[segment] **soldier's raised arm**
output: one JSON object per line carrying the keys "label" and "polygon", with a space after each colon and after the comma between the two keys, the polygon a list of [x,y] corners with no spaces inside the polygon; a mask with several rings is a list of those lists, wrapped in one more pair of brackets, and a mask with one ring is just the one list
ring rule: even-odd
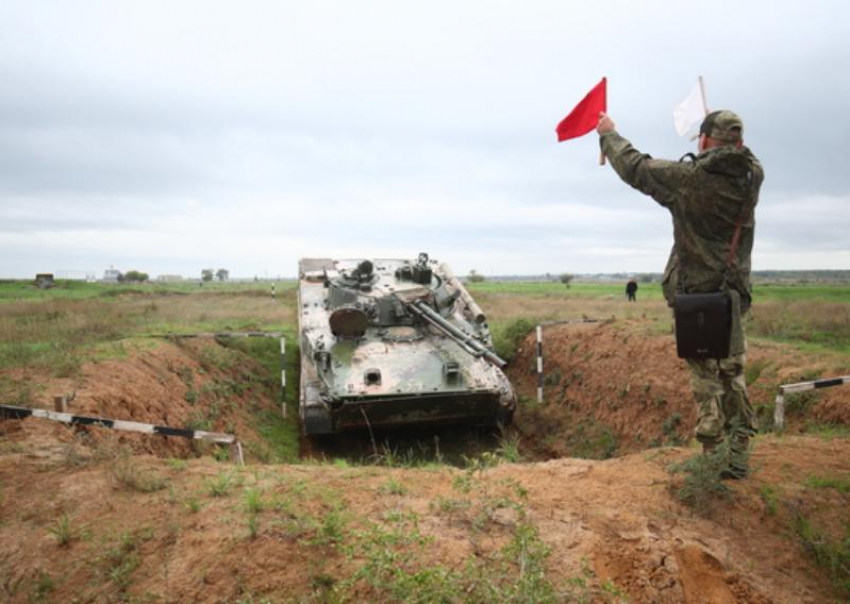
{"label": "soldier's raised arm", "polygon": [[642,192],[649,195],[661,205],[668,207],[675,203],[679,196],[680,189],[685,186],[693,173],[691,164],[656,159],[635,149],[629,141],[617,133],[613,120],[606,113],[601,113],[596,130],[600,137],[600,146],[603,153],[609,160],[614,169],[623,181]]}

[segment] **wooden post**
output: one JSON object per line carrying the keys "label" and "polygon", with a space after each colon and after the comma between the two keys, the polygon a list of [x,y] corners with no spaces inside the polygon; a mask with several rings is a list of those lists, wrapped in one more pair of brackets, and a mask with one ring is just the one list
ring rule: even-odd
{"label": "wooden post", "polygon": [[56,412],[67,413],[68,409],[67,404],[67,396],[55,396],[54,399],[54,409]]}

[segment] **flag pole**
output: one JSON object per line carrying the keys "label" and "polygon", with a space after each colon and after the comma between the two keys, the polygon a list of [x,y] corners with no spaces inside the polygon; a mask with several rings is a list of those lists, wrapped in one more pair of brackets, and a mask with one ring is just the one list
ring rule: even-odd
{"label": "flag pole", "polygon": [[[605,166],[606,162],[606,157],[603,151],[600,148],[599,159],[599,166]],[[602,78],[606,80],[606,85],[604,105],[604,110],[607,114],[608,107],[607,109],[607,78]]]}
{"label": "flag pole", "polygon": [[704,86],[703,77],[700,75],[698,78],[701,94],[704,112],[706,116],[709,114],[706,98],[705,90]]}

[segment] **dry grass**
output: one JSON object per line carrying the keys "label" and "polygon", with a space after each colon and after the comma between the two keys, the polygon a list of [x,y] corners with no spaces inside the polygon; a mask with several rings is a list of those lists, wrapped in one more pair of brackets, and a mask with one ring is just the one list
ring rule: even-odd
{"label": "dry grass", "polygon": [[749,326],[749,333],[755,336],[765,337],[785,341],[797,341],[822,345],[835,349],[850,350],[850,304],[815,300],[803,300],[794,302],[780,301],[770,301],[758,304],[753,309],[753,320]]}
{"label": "dry grass", "polygon": [[[672,314],[665,302],[658,300],[646,300],[630,303],[617,296],[592,297],[544,294],[528,295],[511,293],[480,292],[476,294],[476,299],[485,311],[491,324],[496,326],[520,318],[527,318],[533,321],[589,319],[609,320],[613,318],[618,320],[638,318],[643,319],[649,333],[672,333]],[[810,299],[795,301],[757,299],[747,326],[748,335],[795,343],[819,345],[833,350],[850,351],[850,307],[847,303]]]}
{"label": "dry grass", "polygon": [[579,320],[583,318],[605,320],[613,317],[617,319],[643,318],[656,319],[670,324],[670,312],[664,301],[645,301],[630,303],[618,297],[589,298],[585,297],[571,297],[567,295],[537,295],[533,296],[517,294],[487,293],[476,293],[476,299],[485,311],[491,323],[497,323],[519,318],[531,318],[537,320]]}
{"label": "dry grass", "polygon": [[97,343],[117,340],[126,335],[135,322],[132,310],[123,306],[91,300],[56,300],[45,302],[17,302],[0,305],[0,367],[29,367],[48,368],[57,375],[70,376],[78,371],[82,361],[79,354],[81,348]]}
{"label": "dry grass", "polygon": [[199,295],[172,298],[157,303],[156,315],[149,322],[149,326],[153,328],[160,326],[176,330],[193,331],[203,324],[217,329],[261,329],[276,325],[289,324],[294,321],[293,306],[267,296],[232,296]]}
{"label": "dry grass", "polygon": [[76,374],[87,357],[97,345],[139,335],[204,331],[280,329],[293,322],[292,291],[275,300],[268,296],[249,295],[245,292],[211,292],[207,294],[182,295],[164,294],[138,294],[85,299],[65,299],[12,302],[0,305],[0,368],[21,367],[47,370],[56,375],[68,377]]}

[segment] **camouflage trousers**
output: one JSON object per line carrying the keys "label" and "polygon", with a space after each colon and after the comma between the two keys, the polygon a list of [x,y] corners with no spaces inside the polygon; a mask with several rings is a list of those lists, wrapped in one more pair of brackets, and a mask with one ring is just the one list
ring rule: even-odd
{"label": "camouflage trousers", "polygon": [[699,417],[695,432],[696,438],[708,446],[718,444],[724,440],[725,436],[730,434],[735,425],[742,435],[749,436],[756,433],[755,413],[748,397],[744,369],[746,362],[746,353],[719,360],[711,359],[686,359],[690,372],[692,389],[699,408]]}

